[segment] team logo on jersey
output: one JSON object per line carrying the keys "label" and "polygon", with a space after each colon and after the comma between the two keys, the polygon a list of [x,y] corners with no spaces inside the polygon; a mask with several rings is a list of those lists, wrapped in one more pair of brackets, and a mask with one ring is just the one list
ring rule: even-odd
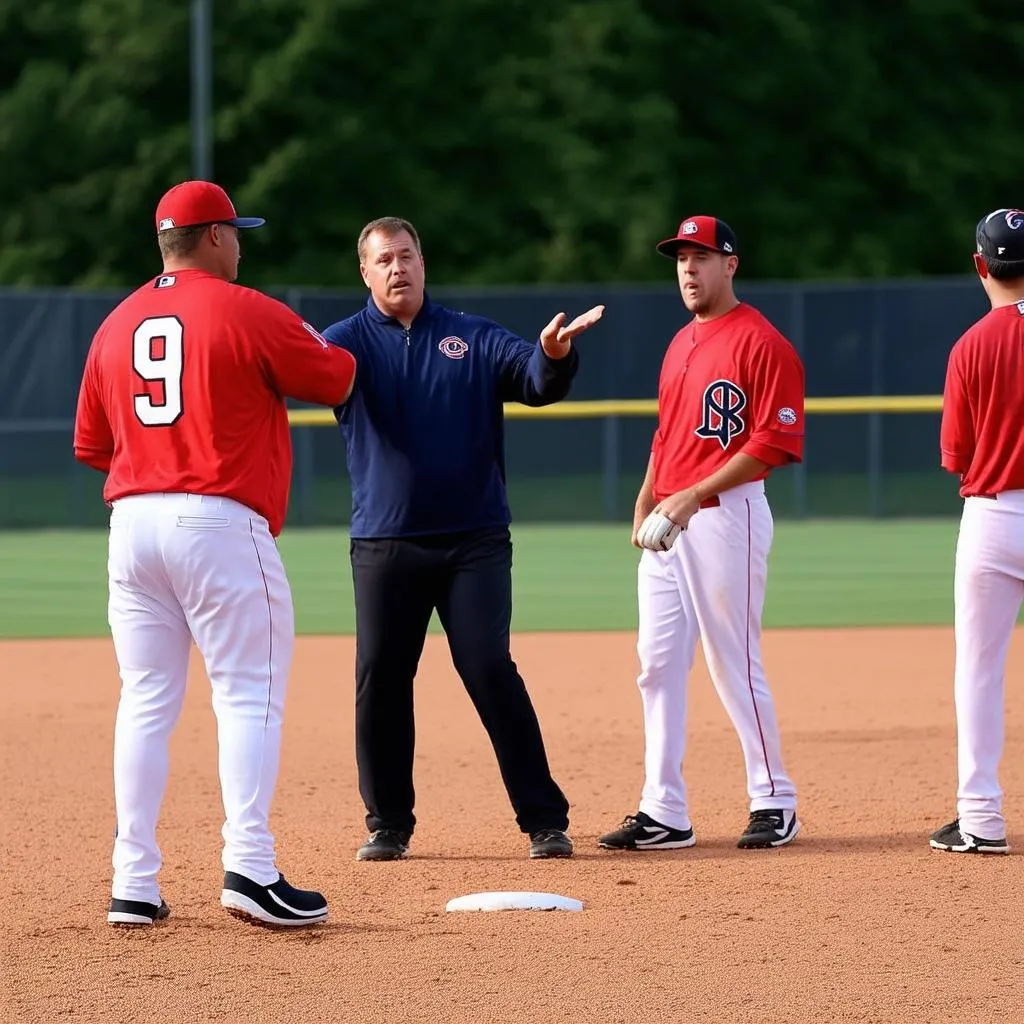
{"label": "team logo on jersey", "polygon": [[328,343],[318,331],[307,322],[302,321],[302,327],[315,338],[324,349],[328,349]]}
{"label": "team logo on jersey", "polygon": [[447,357],[454,360],[462,359],[468,350],[468,345],[464,340],[456,336],[448,336],[439,343],[439,350]]}
{"label": "team logo on jersey", "polygon": [[778,410],[777,415],[777,419],[782,425],[791,426],[796,424],[798,419],[796,411],[790,407],[783,407]]}
{"label": "team logo on jersey", "polygon": [[155,287],[156,289],[172,287],[176,281],[176,276],[172,275],[163,275],[158,278],[155,283]]}
{"label": "team logo on jersey", "polygon": [[703,394],[703,419],[701,424],[695,431],[696,435],[703,438],[717,440],[723,449],[727,448],[732,439],[744,430],[745,422],[740,414],[746,406],[748,400],[741,388],[730,380],[720,379],[708,385]]}

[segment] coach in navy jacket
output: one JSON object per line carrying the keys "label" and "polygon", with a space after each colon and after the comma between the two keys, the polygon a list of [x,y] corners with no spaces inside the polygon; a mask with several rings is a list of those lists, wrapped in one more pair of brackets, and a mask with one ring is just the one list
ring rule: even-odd
{"label": "coach in navy jacket", "polygon": [[598,321],[604,310],[599,305],[565,326],[562,313],[552,320],[536,343],[527,342],[487,319],[450,310],[431,301],[424,291],[424,263],[416,230],[405,220],[384,217],[365,226],[357,243],[362,277],[371,292],[365,310],[326,329],[324,337],[352,352],[360,366],[351,399],[336,410],[353,488],[351,556],[356,606],[356,746],[360,788],[370,835],[356,855],[365,861],[404,858],[415,826],[413,772],[414,736],[413,683],[432,612],[437,610],[456,668],[489,734],[520,830],[529,835],[531,857],[570,857],[567,798],[552,779],[536,713],[510,652],[512,550],[504,467],[503,403],[511,400],[538,407],[566,397],[579,364],[572,338]]}

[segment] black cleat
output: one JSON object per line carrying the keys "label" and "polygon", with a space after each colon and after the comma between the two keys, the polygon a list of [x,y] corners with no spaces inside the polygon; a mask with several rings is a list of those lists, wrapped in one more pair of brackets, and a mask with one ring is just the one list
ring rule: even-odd
{"label": "black cleat", "polygon": [[107,919],[108,923],[115,926],[128,927],[147,926],[166,919],[170,912],[168,905],[162,899],[159,905],[152,904],[145,902],[112,898],[110,902]]}
{"label": "black cleat", "polygon": [[597,842],[601,848],[620,850],[667,850],[687,848],[695,845],[694,829],[680,830],[658,822],[646,814],[638,811],[636,815],[627,815],[618,829],[601,836]]}
{"label": "black cleat", "polygon": [[233,872],[225,872],[220,904],[233,915],[253,923],[273,926],[294,927],[308,926],[326,921],[328,914],[327,902],[322,893],[298,889],[290,885],[282,875],[271,885],[260,885],[243,875]]}
{"label": "black cleat", "polygon": [[573,856],[574,846],[572,841],[564,831],[552,828],[540,830],[530,834],[530,858],[534,859],[557,858],[567,858]]}
{"label": "black cleat", "polygon": [[366,841],[358,850],[356,856],[356,860],[379,861],[387,861],[405,858],[411,837],[410,833],[394,829],[382,828],[373,832]]}
{"label": "black cleat", "polygon": [[783,846],[791,842],[797,835],[801,827],[794,810],[757,810],[750,813],[748,825],[737,843],[739,849],[765,849]]}
{"label": "black cleat", "polygon": [[947,852],[982,854],[1008,854],[1010,849],[1005,837],[1001,839],[986,839],[963,832],[959,825],[959,819],[956,819],[930,835],[930,848]]}

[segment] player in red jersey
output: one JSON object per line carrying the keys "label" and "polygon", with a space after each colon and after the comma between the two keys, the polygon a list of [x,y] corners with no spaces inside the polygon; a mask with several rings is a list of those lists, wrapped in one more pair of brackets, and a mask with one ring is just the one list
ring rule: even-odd
{"label": "player in red jersey", "polygon": [[326,920],[328,906],[321,893],[291,887],[276,867],[274,840],[267,823],[278,769],[285,692],[294,644],[294,616],[289,586],[275,541],[285,518],[292,462],[286,397],[335,407],[349,397],[355,376],[355,359],[344,349],[329,345],[284,304],[236,284],[240,229],[259,227],[263,219],[238,217],[228,195],[213,182],[187,181],[166,192],[156,210],[156,229],[164,270],[120,303],[99,327],[88,354],[79,396],[74,438],[75,458],[107,474],[103,495],[110,506],[108,617],[122,682],[114,739],[114,782],[117,819],[109,923],[145,926],[168,915],[158,882],[161,859],[155,832],[168,772],[168,741],[183,703],[191,643],[195,641],[206,663],[218,725],[220,779],[224,809],[222,903],[231,913],[278,925],[305,925]]}
{"label": "player in red jersey", "polygon": [[954,605],[956,655],[954,677],[958,758],[957,818],[931,835],[930,847],[955,853],[1008,853],[998,769],[1004,746],[1004,675],[1008,646],[1024,597],[1024,321],[1024,210],[998,209],[977,224],[974,263],[992,309],[964,333],[953,347],[948,358],[940,434],[941,466],[960,477],[963,507],[955,558]]}
{"label": "player in red jersey", "polygon": [[754,308],[737,300],[732,283],[738,264],[736,237],[725,222],[701,215],[683,221],[676,236],[659,243],[657,251],[675,260],[682,299],[694,318],[676,334],[665,355],[659,383],[659,421],[646,474],[634,512],[633,543],[644,549],[638,569],[640,688],[645,724],[645,780],[638,812],[598,841],[605,848],[649,850],[687,848],[695,843],[681,768],[685,746],[687,681],[699,635],[712,680],[738,734],[745,760],[750,806],[749,822],[737,845],[746,849],[777,847],[791,842],[799,830],[795,788],[783,765],[779,727],[761,659],[761,623],[773,522],[763,483],[773,468],[802,459],[804,430],[804,368],[793,346]]}

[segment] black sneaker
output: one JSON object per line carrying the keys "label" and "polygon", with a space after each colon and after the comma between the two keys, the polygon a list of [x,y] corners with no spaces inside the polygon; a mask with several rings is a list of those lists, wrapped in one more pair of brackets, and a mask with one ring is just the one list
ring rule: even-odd
{"label": "black sneaker", "polygon": [[328,914],[327,901],[320,892],[297,889],[290,885],[282,874],[272,885],[263,886],[240,874],[233,872],[225,872],[220,904],[234,916],[259,924],[290,927],[308,926],[326,921]]}
{"label": "black sneaker", "polygon": [[1010,849],[1005,837],[1001,839],[986,839],[961,831],[958,818],[930,835],[930,848],[947,852],[985,854],[1008,854]]}
{"label": "black sneaker", "polygon": [[108,924],[125,927],[146,926],[165,919],[169,916],[170,911],[168,906],[162,899],[159,905],[144,902],[111,898],[107,918]]}
{"label": "black sneaker", "polygon": [[794,810],[757,810],[750,813],[748,825],[737,843],[739,849],[764,849],[778,847],[788,844],[795,838],[801,827]]}
{"label": "black sneaker", "polygon": [[408,832],[386,828],[382,828],[373,832],[368,839],[357,851],[356,860],[387,861],[406,858],[408,847],[411,836]]}
{"label": "black sneaker", "polygon": [[694,829],[680,830],[658,822],[646,814],[638,811],[636,815],[626,816],[619,828],[600,837],[597,843],[601,848],[623,850],[666,850],[687,848],[695,845]]}
{"label": "black sneaker", "polygon": [[551,858],[567,858],[572,856],[574,851],[573,842],[564,831],[557,829],[546,829],[531,833],[530,857],[534,859]]}

